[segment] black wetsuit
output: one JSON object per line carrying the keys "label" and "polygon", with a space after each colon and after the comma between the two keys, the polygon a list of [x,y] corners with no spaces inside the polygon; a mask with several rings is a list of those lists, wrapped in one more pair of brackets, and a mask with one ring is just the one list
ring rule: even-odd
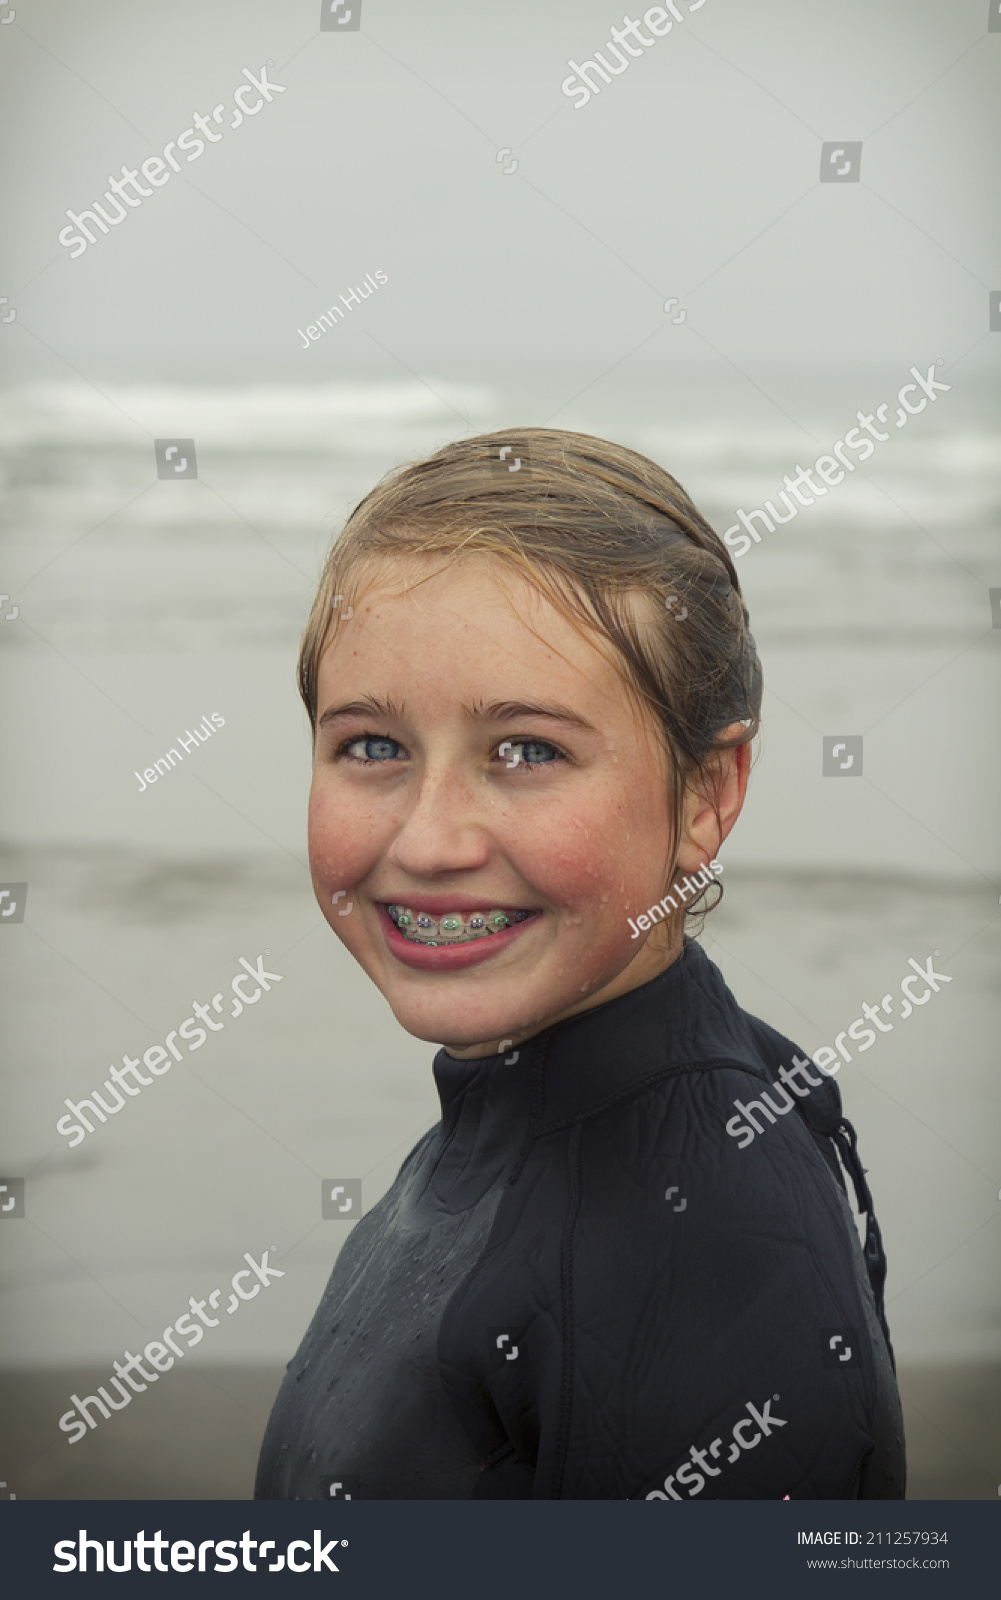
{"label": "black wetsuit", "polygon": [[[775,1081],[798,1047],[740,1008],[701,946],[688,941],[678,962],[646,985],[543,1032],[507,1055],[461,1061],[442,1049],[433,1063],[443,1116],[406,1158],[393,1185],[345,1241],[315,1317],[285,1377],[263,1442],[256,1498],[465,1499],[904,1498],[903,1424],[881,1304],[885,1259],[850,1124],[842,1120],[838,1086],[812,1066],[818,1087],[791,1094]],[[869,1226],[862,1253],[836,1150],[850,1175]],[[736,1100],[748,1106],[756,1137],[740,1136]]]}

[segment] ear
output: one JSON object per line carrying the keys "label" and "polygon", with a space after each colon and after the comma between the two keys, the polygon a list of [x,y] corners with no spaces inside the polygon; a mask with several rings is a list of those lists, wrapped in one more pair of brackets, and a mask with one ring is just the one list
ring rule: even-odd
{"label": "ear", "polygon": [[[678,866],[684,873],[694,872],[713,859],[739,817],[745,799],[751,764],[750,743],[718,751],[707,763],[706,769],[687,792],[677,860]],[[733,738],[743,730],[743,723],[735,722],[720,732],[719,739]]]}

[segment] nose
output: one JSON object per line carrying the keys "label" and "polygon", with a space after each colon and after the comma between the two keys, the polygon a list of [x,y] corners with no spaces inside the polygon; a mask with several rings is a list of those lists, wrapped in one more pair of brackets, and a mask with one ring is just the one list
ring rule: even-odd
{"label": "nose", "polygon": [[467,873],[483,867],[490,861],[491,841],[484,812],[488,803],[486,795],[478,795],[465,776],[456,773],[455,768],[442,768],[436,771],[426,770],[387,852],[387,860],[403,873],[415,879],[431,880],[457,873]]}

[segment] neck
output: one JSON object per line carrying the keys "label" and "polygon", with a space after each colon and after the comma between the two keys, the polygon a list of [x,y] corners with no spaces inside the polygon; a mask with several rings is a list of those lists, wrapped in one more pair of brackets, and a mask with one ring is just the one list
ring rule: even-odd
{"label": "neck", "polygon": [[683,948],[683,927],[680,920],[672,932],[670,944],[664,945],[649,939],[630,961],[598,990],[571,1006],[542,1020],[537,1024],[512,1036],[508,1035],[470,1045],[456,1045],[442,1041],[451,1056],[462,1060],[482,1058],[509,1051],[556,1024],[601,1005],[645,984],[665,971],[679,959]]}

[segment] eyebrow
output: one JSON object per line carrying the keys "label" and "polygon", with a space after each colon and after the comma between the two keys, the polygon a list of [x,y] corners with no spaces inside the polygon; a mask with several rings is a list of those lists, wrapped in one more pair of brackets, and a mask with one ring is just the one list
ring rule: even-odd
{"label": "eyebrow", "polygon": [[[569,707],[558,703],[548,705],[513,701],[499,701],[484,705],[462,706],[468,716],[477,720],[506,722],[524,716],[538,717],[575,726],[588,731],[595,731],[595,725]],[[400,719],[404,711],[391,701],[372,696],[363,696],[355,700],[328,708],[318,720],[317,729],[323,728],[340,718],[351,716],[373,716],[387,720]]]}
{"label": "eyebrow", "polygon": [[500,701],[484,705],[462,708],[471,716],[482,720],[506,722],[524,716],[539,717],[572,725],[588,731],[595,731],[594,724],[570,707],[557,703],[543,704],[512,701]]}
{"label": "eyebrow", "polygon": [[340,718],[350,716],[372,716],[386,720],[399,719],[402,715],[402,707],[398,707],[390,700],[382,700],[374,696],[363,696],[355,700],[328,708],[318,719],[317,728],[319,729]]}

